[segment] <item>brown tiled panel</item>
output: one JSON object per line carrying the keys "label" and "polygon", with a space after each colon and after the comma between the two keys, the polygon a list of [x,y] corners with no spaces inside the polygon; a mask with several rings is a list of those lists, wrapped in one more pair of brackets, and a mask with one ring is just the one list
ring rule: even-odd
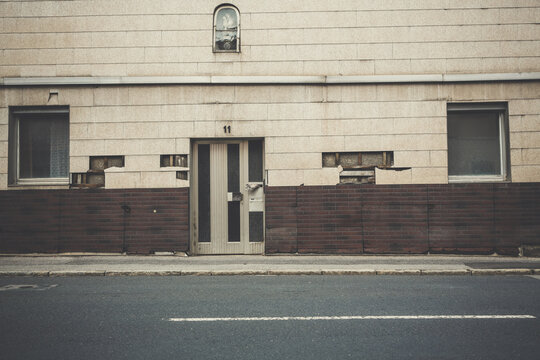
{"label": "brown tiled panel", "polygon": [[[520,245],[540,245],[540,183],[511,183],[503,184],[403,185],[361,185],[266,187],[266,253],[427,253],[496,253],[516,255]],[[0,191],[0,253],[20,253],[39,252],[46,253],[87,251],[106,252],[150,253],[156,251],[187,251],[189,242],[189,190],[185,188],[177,189],[78,190]]]}
{"label": "brown tiled panel", "polygon": [[427,189],[422,185],[406,185],[378,186],[373,185],[362,188],[363,205],[363,228],[365,248],[365,253],[428,253],[428,244]]}
{"label": "brown tiled panel", "polygon": [[21,252],[26,253],[33,252],[48,253],[57,251],[59,239],[61,218],[60,213],[60,199],[57,192],[47,191],[0,191],[0,237],[1,251],[5,253],[17,253]]}
{"label": "brown tiled panel", "polygon": [[449,253],[489,254],[495,252],[502,254],[516,255],[520,245],[540,245],[540,183],[511,183],[507,184],[397,185],[386,186],[376,185],[359,185],[279,187],[268,187],[266,194],[267,207],[266,226],[266,252],[333,253]]}
{"label": "brown tiled panel", "polygon": [[361,225],[361,207],[362,202],[355,187],[347,186],[310,186],[308,187],[298,187],[298,253],[363,253]]}
{"label": "brown tiled panel", "polygon": [[429,231],[430,251],[438,253],[493,253],[495,246],[495,235],[493,189],[493,184],[454,184],[450,185],[432,185],[428,187],[429,207]]}
{"label": "brown tiled panel", "polygon": [[268,187],[265,189],[266,197],[266,207],[265,218],[266,230],[265,234],[266,240],[266,253],[292,253],[297,252],[298,248],[297,241],[297,187]]}
{"label": "brown tiled panel", "polygon": [[0,192],[0,251],[4,253],[53,252],[109,252],[148,253],[156,251],[187,251],[189,242],[188,188],[176,189],[81,190],[4,191]]}
{"label": "brown tiled panel", "polygon": [[498,253],[505,254],[515,254],[517,246],[524,245],[540,245],[540,186],[536,183],[523,183],[519,184],[500,184],[494,185],[495,223],[496,239],[495,246]]}

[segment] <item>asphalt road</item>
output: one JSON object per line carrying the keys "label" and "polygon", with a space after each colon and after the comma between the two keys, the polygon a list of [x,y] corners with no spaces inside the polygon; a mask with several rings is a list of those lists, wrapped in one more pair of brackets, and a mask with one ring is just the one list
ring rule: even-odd
{"label": "asphalt road", "polygon": [[[199,277],[0,277],[0,359],[356,359],[540,359],[540,277],[524,276],[292,276],[237,276]],[[495,318],[508,315],[528,315],[528,318]],[[470,318],[474,315],[496,316],[488,318]],[[440,314],[454,318],[439,318]]]}

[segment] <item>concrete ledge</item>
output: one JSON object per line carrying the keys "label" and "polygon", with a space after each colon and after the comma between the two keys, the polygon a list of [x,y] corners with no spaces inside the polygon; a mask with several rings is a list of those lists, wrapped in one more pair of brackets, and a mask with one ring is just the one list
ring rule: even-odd
{"label": "concrete ledge", "polygon": [[253,84],[267,85],[282,84],[317,84],[321,85],[328,84],[361,84],[384,83],[444,83],[467,82],[516,81],[523,81],[540,80],[540,72],[524,72],[522,73],[487,73],[465,74],[421,74],[399,75],[371,75],[329,76],[320,75],[310,76],[211,76],[176,76],[90,77],[8,77],[0,78],[0,86],[57,86],[104,85],[160,85],[165,84],[188,85],[230,85]]}

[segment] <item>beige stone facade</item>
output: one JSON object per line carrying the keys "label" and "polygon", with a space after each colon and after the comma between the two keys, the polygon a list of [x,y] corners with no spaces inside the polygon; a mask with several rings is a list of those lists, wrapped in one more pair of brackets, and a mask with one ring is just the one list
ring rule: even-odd
{"label": "beige stone facade", "polygon": [[244,0],[235,2],[241,14],[241,53],[212,53],[212,34],[213,10],[222,2],[214,0],[191,1],[183,0],[119,0],[112,3],[106,0],[85,1],[0,1],[1,27],[0,41],[3,49],[0,58],[1,76],[159,76],[198,75],[348,75],[503,72],[523,72],[538,71],[538,57],[540,53],[537,24],[540,17],[540,9],[536,0],[488,0],[476,1],[416,0],[394,1],[347,0],[333,1],[319,0],[306,2],[285,0],[268,3]]}
{"label": "beige stone facade", "polygon": [[[448,184],[447,104],[459,102],[503,102],[508,104],[510,177],[513,182],[540,182],[540,66],[540,4],[534,0],[447,1],[443,0],[374,1],[236,1],[241,17],[241,51],[237,53],[216,53],[212,51],[213,12],[221,1],[123,0],[115,1],[0,1],[0,78],[4,84],[0,88],[0,189],[8,189],[8,140],[9,106],[69,105],[70,173],[87,172],[90,156],[125,155],[125,167],[106,170],[106,188],[188,187],[189,181],[176,179],[177,168],[160,168],[160,154],[191,154],[191,140],[205,138],[264,138],[267,185],[333,185],[339,182],[339,168],[322,168],[322,152],[394,152],[394,165],[402,171],[376,170],[377,184]],[[393,82],[392,75],[442,75],[473,74],[478,79],[491,73],[502,74],[503,81],[405,81]],[[241,79],[225,78],[220,85],[206,80],[169,82],[172,76],[265,76],[259,84],[243,84]],[[24,79],[42,78],[43,86],[22,86]],[[373,76],[373,81],[364,80],[339,82],[347,76]],[[532,80],[521,81],[503,74],[527,73]],[[271,78],[276,76],[297,76],[283,85]],[[327,76],[336,76],[337,82],[324,82]],[[121,84],[137,76],[137,84]],[[8,85],[13,79],[22,81],[17,87]],[[324,78],[309,84],[311,75]],[[231,126],[231,132],[224,134],[223,126]]]}

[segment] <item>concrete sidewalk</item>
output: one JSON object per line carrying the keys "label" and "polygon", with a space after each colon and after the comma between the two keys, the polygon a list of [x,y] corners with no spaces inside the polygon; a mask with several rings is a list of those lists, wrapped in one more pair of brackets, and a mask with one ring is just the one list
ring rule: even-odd
{"label": "concrete sidewalk", "polygon": [[168,256],[100,255],[26,255],[22,256],[0,256],[0,276],[78,276],[89,275],[93,276],[136,275],[317,275],[540,275],[540,258],[525,258],[498,256],[451,256],[429,255],[393,256],[372,256],[368,255],[352,256],[279,255],[264,256],[260,255],[208,256],[189,257],[172,255]]}

